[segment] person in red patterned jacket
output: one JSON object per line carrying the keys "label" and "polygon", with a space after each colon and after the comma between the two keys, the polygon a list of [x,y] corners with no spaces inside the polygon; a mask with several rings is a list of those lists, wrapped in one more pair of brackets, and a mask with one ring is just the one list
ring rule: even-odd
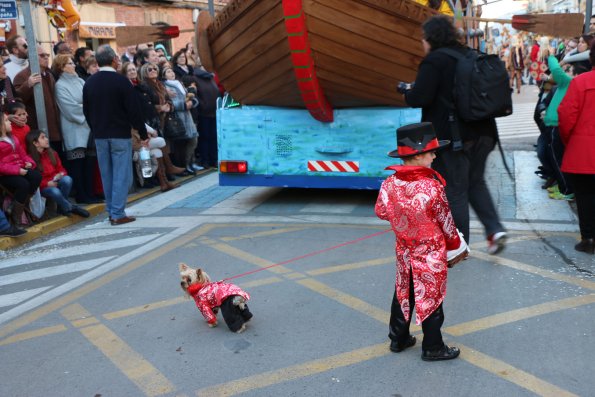
{"label": "person in red patterned jacket", "polygon": [[[440,329],[444,321],[442,303],[446,294],[447,268],[466,258],[468,251],[465,241],[457,230],[448,204],[444,188],[444,179],[430,167],[435,155],[435,151],[448,145],[450,141],[438,141],[431,122],[423,122],[402,127],[397,130],[398,149],[390,152],[389,156],[403,159],[405,165],[394,165],[387,168],[396,172],[383,181],[375,207],[378,218],[389,221],[396,236],[397,273],[389,327],[390,351],[399,352],[416,344],[416,338],[410,334],[409,328],[413,307],[416,313],[416,324],[421,324],[424,335],[422,346],[422,360],[431,361],[454,359],[460,354],[459,348],[444,345]],[[447,251],[460,250],[459,255],[448,261]]]}
{"label": "person in red patterned jacket", "polygon": [[58,212],[63,215],[69,216],[73,213],[86,218],[90,216],[89,212],[71,203],[68,199],[72,186],[73,181],[64,168],[58,155],[54,150],[50,148],[50,143],[48,137],[44,132],[37,130],[33,130],[26,135],[27,146],[27,150],[30,155],[37,163],[37,168],[42,174],[42,180],[39,187],[42,196],[55,201],[58,207]]}
{"label": "person in red patterned jacket", "polygon": [[567,173],[574,189],[581,236],[581,241],[575,245],[575,250],[591,254],[595,254],[595,98],[595,40],[592,40],[590,47],[590,61],[594,68],[589,72],[583,73],[573,78],[563,99],[558,108],[558,116],[560,137],[565,146],[561,167],[561,171]]}

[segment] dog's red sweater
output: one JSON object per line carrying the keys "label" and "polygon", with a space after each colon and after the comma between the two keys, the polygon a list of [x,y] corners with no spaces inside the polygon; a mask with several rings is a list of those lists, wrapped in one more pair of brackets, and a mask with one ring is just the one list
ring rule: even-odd
{"label": "dog's red sweater", "polygon": [[213,311],[213,308],[220,306],[222,302],[228,298],[228,297],[237,295],[242,296],[247,302],[250,298],[249,294],[236,285],[222,282],[212,282],[214,283],[196,284],[190,285],[188,288],[188,293],[193,297],[198,308],[209,324],[213,324],[216,323],[216,315]]}

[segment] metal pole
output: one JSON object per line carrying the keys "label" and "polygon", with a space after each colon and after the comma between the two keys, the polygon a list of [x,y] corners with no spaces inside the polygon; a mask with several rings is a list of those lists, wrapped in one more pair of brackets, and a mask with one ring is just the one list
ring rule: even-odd
{"label": "metal pole", "polygon": [[592,0],[586,0],[585,9],[585,20],[584,33],[589,33],[589,28],[591,16],[593,14],[592,5]]}
{"label": "metal pole", "polygon": [[212,17],[214,17],[215,13],[214,4],[214,0],[209,0],[208,3],[209,8],[209,12]]}
{"label": "metal pole", "polygon": [[[31,74],[36,73],[40,73],[40,68],[37,51],[37,42],[35,38],[35,33],[33,28],[33,24],[30,0],[21,0],[21,10],[23,14],[25,25],[26,40],[28,45],[29,66],[31,70]],[[48,134],[47,120],[46,116],[42,82],[33,86],[34,96],[34,100],[38,124],[38,129]]]}

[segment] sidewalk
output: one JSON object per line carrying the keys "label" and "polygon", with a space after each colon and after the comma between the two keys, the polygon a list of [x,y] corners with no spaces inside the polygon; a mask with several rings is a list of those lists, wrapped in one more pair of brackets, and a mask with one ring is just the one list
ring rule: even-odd
{"label": "sidewalk", "polygon": [[[90,214],[90,218],[83,218],[79,216],[73,215],[69,217],[63,216],[57,216],[46,221],[35,224],[27,228],[27,233],[19,237],[0,237],[0,250],[5,250],[18,247],[39,238],[75,224],[79,223],[103,213],[105,209],[105,205],[101,203],[88,205],[84,207]],[[129,195],[127,202],[130,203],[143,199],[156,193],[160,193],[160,188],[156,187],[151,189],[144,189],[138,192]],[[177,178],[176,182],[180,185],[188,181],[209,173],[211,170],[204,170],[196,173],[196,175]]]}

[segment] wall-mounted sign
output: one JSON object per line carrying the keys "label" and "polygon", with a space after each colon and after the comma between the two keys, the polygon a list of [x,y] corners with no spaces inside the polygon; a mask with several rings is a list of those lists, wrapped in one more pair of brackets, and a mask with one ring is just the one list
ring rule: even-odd
{"label": "wall-mounted sign", "polygon": [[17,11],[16,0],[0,0],[0,19],[6,20],[13,19],[17,19],[18,17]]}
{"label": "wall-mounted sign", "polygon": [[116,39],[116,26],[89,25],[85,24],[85,25],[80,24],[79,29],[79,38],[88,38],[111,39]]}

